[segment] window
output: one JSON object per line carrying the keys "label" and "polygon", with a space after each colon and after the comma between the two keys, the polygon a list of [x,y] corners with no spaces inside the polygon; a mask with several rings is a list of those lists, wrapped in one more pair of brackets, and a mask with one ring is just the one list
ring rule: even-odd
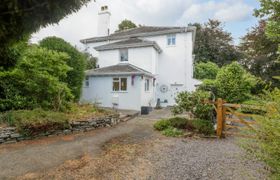
{"label": "window", "polygon": [[120,60],[121,62],[125,62],[128,61],[128,49],[122,49],[118,52],[120,53]]}
{"label": "window", "polygon": [[89,76],[86,76],[85,79],[85,86],[88,87],[89,87]]}
{"label": "window", "polygon": [[168,35],[167,38],[167,45],[169,46],[176,45],[176,35]]}
{"label": "window", "polygon": [[113,78],[113,85],[112,90],[115,91],[127,91],[127,78]]}
{"label": "window", "polygon": [[119,78],[113,78],[113,91],[119,91]]}
{"label": "window", "polygon": [[127,91],[127,78],[121,78],[121,91]]}
{"label": "window", "polygon": [[145,82],[145,91],[149,91],[150,82],[149,79],[146,79]]}

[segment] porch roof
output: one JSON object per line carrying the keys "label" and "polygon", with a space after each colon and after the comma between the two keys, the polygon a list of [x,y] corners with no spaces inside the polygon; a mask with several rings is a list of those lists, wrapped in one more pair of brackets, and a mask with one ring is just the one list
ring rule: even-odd
{"label": "porch roof", "polygon": [[110,66],[109,66],[101,68],[93,69],[85,71],[86,75],[89,76],[101,76],[118,75],[145,75],[150,77],[154,77],[154,75],[148,71],[145,70],[131,64],[127,63],[121,63],[116,65]]}

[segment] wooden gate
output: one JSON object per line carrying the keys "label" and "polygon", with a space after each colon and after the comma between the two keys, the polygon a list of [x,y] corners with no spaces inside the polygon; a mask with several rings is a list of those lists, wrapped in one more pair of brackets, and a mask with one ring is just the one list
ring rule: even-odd
{"label": "wooden gate", "polygon": [[220,98],[215,102],[211,102],[209,103],[215,105],[215,109],[217,114],[216,118],[217,120],[217,126],[216,130],[217,136],[220,138],[228,136],[226,135],[231,135],[243,137],[248,137],[253,138],[253,136],[249,134],[242,134],[240,133],[240,129],[244,128],[248,128],[253,131],[254,131],[254,126],[256,125],[256,121],[254,120],[255,114],[246,114],[238,111],[238,109],[243,108],[253,109],[258,110],[262,110],[261,107],[257,106],[249,105],[237,104],[233,104],[227,103],[223,100]]}

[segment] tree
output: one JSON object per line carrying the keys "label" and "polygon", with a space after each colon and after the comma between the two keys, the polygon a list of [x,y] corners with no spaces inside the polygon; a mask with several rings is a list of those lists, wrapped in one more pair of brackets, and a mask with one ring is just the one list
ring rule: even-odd
{"label": "tree", "polygon": [[194,77],[198,79],[215,79],[217,74],[219,70],[219,68],[215,63],[209,62],[203,63],[205,62],[195,63],[195,68]]}
{"label": "tree", "polygon": [[86,68],[87,70],[91,69],[95,69],[96,67],[97,62],[97,58],[92,56],[90,53],[86,52],[84,52],[84,56],[86,57]]}
{"label": "tree", "polygon": [[266,17],[268,21],[267,24],[266,29],[266,33],[270,39],[275,41],[279,43],[280,41],[280,1],[274,0],[259,0],[261,4],[260,5],[260,9],[256,10],[255,11],[255,16],[260,17]]}
{"label": "tree", "polygon": [[242,39],[242,41],[239,47],[240,51],[242,51],[244,55],[240,61],[242,65],[254,75],[260,77],[268,83],[271,82],[272,86],[276,87],[280,85],[279,81],[273,78],[275,76],[280,74],[280,65],[277,61],[278,53],[277,55],[278,44],[276,41],[272,41],[266,34],[265,32],[267,24],[266,20],[261,20],[257,26],[252,28]]}
{"label": "tree", "polygon": [[232,43],[233,39],[231,36],[231,34],[225,31],[224,30],[220,21],[216,20],[211,20],[211,18],[208,22],[203,25],[198,23],[192,24],[190,24],[197,27],[196,39],[195,41],[194,54],[196,55],[195,60],[196,63],[210,61],[216,64],[221,67],[222,66],[230,63],[235,60],[238,60],[240,54]]}
{"label": "tree", "polygon": [[10,62],[16,60],[7,58],[7,56],[10,52],[13,45],[20,40],[24,39],[40,28],[45,27],[50,24],[57,23],[61,19],[67,15],[77,11],[85,4],[91,0],[88,0],[29,0],[24,0],[26,1],[18,0],[2,0],[0,7],[0,59],[2,68],[6,69],[11,66],[15,66],[15,62]]}
{"label": "tree", "polygon": [[7,70],[11,67],[14,67],[27,47],[27,41],[28,40],[24,39],[10,46],[4,47],[0,47],[0,58],[2,58],[0,61],[0,70]]}
{"label": "tree", "polygon": [[131,21],[126,19],[122,21],[118,26],[118,31],[126,30],[127,29],[136,28],[137,27],[136,24],[135,24]]}
{"label": "tree", "polygon": [[40,107],[42,108],[56,110],[63,110],[67,105],[67,104],[73,97],[70,90],[67,86],[67,84],[62,82],[62,79],[66,78],[68,72],[71,68],[65,63],[69,57],[66,53],[60,53],[37,47],[29,47],[23,54],[21,59],[13,70],[0,72],[0,110],[5,111],[13,109],[24,109],[29,108],[31,109]]}
{"label": "tree", "polygon": [[234,62],[229,65],[222,67],[220,71],[218,73],[215,81],[215,85],[217,90],[217,97],[225,99],[227,102],[234,103],[239,103],[249,99],[251,94],[251,90],[256,86],[257,81],[254,76],[253,76],[247,72],[246,71],[243,67],[236,62]]}
{"label": "tree", "polygon": [[54,50],[58,52],[63,52],[69,55],[70,58],[67,61],[67,65],[72,68],[67,74],[67,76],[64,80],[68,85],[68,86],[71,90],[71,91],[74,96],[76,101],[80,99],[81,90],[84,78],[84,74],[86,63],[85,56],[69,43],[60,38],[56,37],[48,37],[40,41],[40,46],[46,48],[50,50]]}
{"label": "tree", "polygon": [[[266,30],[266,34],[268,37],[269,38],[276,43],[278,43],[278,63],[280,63],[280,1],[274,0],[260,0],[260,8],[259,10],[255,10],[255,16],[260,17],[266,17],[268,21],[267,23]],[[273,78],[278,80],[280,79],[280,75],[278,72],[277,76],[274,76]]]}

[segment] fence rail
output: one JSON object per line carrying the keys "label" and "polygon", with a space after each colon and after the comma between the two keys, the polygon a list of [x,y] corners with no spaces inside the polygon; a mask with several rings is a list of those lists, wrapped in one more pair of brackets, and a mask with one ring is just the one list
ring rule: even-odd
{"label": "fence rail", "polygon": [[[224,101],[224,100],[220,98],[216,101],[204,101],[206,102],[204,103],[211,104],[215,107],[217,122],[217,126],[216,133],[219,138],[225,137],[227,135],[231,135],[243,137],[247,137],[254,138],[252,137],[254,136],[241,134],[237,132],[229,132],[228,129],[236,129],[240,130],[245,128],[249,128],[249,129],[254,131],[254,126],[256,123],[252,118],[256,115],[252,114],[249,114],[245,113],[237,112],[237,109],[244,108],[246,108],[256,110],[262,110],[264,109],[260,106],[251,105],[237,104],[231,104]],[[243,125],[241,126],[237,126],[236,124]],[[246,118],[250,118],[251,120],[246,119]]]}

